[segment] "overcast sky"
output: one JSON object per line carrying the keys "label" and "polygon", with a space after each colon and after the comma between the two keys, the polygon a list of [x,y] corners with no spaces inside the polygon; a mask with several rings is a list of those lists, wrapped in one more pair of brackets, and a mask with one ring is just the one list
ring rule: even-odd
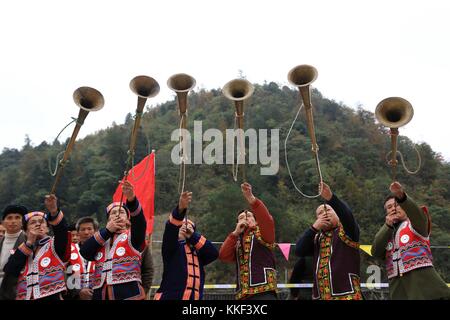
{"label": "overcast sky", "polygon": [[[389,96],[400,96],[410,101],[414,108],[414,119],[399,131],[417,142],[425,141],[450,162],[449,124],[450,114],[448,93],[450,70],[450,1],[405,1],[381,0],[375,1],[225,0],[104,1],[92,0],[34,0],[0,1],[0,89],[1,125],[0,148],[22,148],[27,133],[35,146],[44,140],[51,142],[60,130],[79,111],[72,99],[73,90],[81,86],[91,86],[101,91],[106,101],[104,109],[88,116],[79,137],[109,126],[112,122],[123,123],[126,114],[136,109],[136,98],[127,85],[134,76],[143,74],[154,77],[161,85],[161,93],[147,102],[152,106],[170,99],[175,95],[166,85],[167,78],[175,73],[184,72],[196,77],[198,87],[209,89],[222,87],[226,82],[238,76],[240,69],[251,82],[262,83],[266,80],[287,85],[287,71],[299,64],[313,64],[320,74],[314,85],[327,97],[352,107],[360,105],[373,112],[378,102]],[[71,127],[62,138],[70,137]]]}

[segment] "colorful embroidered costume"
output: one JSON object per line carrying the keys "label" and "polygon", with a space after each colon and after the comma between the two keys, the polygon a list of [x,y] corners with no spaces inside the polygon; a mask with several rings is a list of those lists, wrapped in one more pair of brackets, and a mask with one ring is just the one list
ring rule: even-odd
{"label": "colorful embroidered costume", "polygon": [[[5,273],[10,273],[18,276],[16,300],[61,299],[61,293],[66,291],[65,276],[65,269],[64,260],[68,255],[66,251],[68,247],[68,226],[62,211],[58,211],[57,215],[51,215],[48,219],[48,224],[53,227],[54,237],[45,237],[39,240],[30,247],[26,243],[22,243],[11,257],[6,265],[4,269]],[[33,212],[28,214],[29,216],[38,215],[46,216],[41,212]]]}
{"label": "colorful embroidered costume", "polygon": [[[133,201],[125,204],[130,213],[131,230],[127,230],[119,234],[117,233],[113,234],[105,228],[99,230],[81,246],[80,251],[81,255],[87,260],[95,262],[95,271],[90,281],[93,289],[94,289],[93,300],[141,300],[145,299],[145,293],[141,283],[141,254],[145,246],[145,239],[146,221],[143,213],[142,208],[137,199]],[[109,206],[109,211],[113,207]]]}
{"label": "colorful embroidered costume", "polygon": [[275,247],[275,228],[273,219],[269,212],[261,200],[257,199],[252,206],[252,211],[258,226],[252,228],[248,228],[244,233],[237,237],[232,233],[228,235],[221,248],[219,254],[219,259],[225,262],[236,263],[237,271],[237,286],[236,299],[248,299],[260,294],[273,293],[273,298],[276,298],[277,286],[276,276],[277,276],[273,251]]}
{"label": "colorful embroidered costume", "polygon": [[162,281],[160,287],[155,295],[155,300],[201,300],[203,296],[203,290],[205,278],[204,267],[218,258],[218,251],[211,242],[198,232],[194,232],[188,240],[179,240],[179,230],[183,222],[186,210],[179,212],[178,207],[173,210],[173,211],[165,227],[162,246],[162,255],[164,267]]}
{"label": "colorful embroidered costume", "polygon": [[338,227],[326,232],[319,232],[311,227],[304,234],[297,243],[296,248],[296,256],[313,256],[313,269],[314,273],[313,290],[313,299],[332,300],[359,300],[363,299],[360,284],[360,274],[359,235],[359,228],[351,212],[350,208],[333,194],[332,198],[327,203],[333,208],[340,220]]}
{"label": "colorful embroidered costume", "polygon": [[385,224],[380,229],[376,235],[372,247],[372,256],[385,260],[389,283],[389,295],[391,299],[400,300],[446,299],[450,299],[450,290],[436,271],[433,266],[433,259],[430,247],[431,220],[428,211],[425,207],[419,208],[411,198],[405,194],[404,199],[396,199],[397,202],[407,215],[407,220],[398,223],[391,227]]}

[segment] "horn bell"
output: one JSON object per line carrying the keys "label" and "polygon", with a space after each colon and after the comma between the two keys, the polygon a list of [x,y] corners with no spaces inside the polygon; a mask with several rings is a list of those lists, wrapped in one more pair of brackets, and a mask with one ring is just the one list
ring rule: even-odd
{"label": "horn bell", "polygon": [[74,91],[73,95],[73,99],[76,105],[82,109],[88,111],[88,112],[97,111],[103,108],[104,104],[104,98],[102,94],[97,90],[93,88],[89,87],[80,87]]}
{"label": "horn bell", "polygon": [[130,88],[134,93],[140,97],[145,98],[150,98],[155,96],[159,93],[160,89],[160,87],[157,81],[151,77],[142,75],[141,76],[137,76],[132,79],[129,84]]}
{"label": "horn bell", "polygon": [[414,112],[413,108],[410,102],[400,97],[390,97],[383,100],[376,106],[375,115],[378,121],[385,126],[391,128],[398,128],[403,126],[410,122],[413,116]]}
{"label": "horn bell", "polygon": [[223,93],[225,97],[233,101],[242,101],[248,98],[252,95],[254,91],[254,87],[248,80],[244,79],[234,79],[225,84],[222,90]]}
{"label": "horn bell", "polygon": [[309,85],[317,79],[318,73],[317,69],[314,67],[310,65],[302,64],[304,65],[299,65],[291,69],[288,74],[288,81],[295,86],[300,87],[308,86]]}
{"label": "horn bell", "polygon": [[191,76],[187,74],[181,73],[177,74],[173,74],[167,81],[167,84],[170,89],[176,92],[188,92],[195,87],[196,83],[196,80]]}

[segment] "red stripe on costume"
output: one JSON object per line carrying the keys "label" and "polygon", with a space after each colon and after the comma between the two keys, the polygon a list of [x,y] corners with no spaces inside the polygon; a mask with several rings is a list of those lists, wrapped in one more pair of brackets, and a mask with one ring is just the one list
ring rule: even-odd
{"label": "red stripe on costume", "polygon": [[189,245],[186,244],[185,247],[186,258],[187,268],[187,278],[185,290],[183,295],[182,300],[189,300],[192,292],[192,288],[194,283],[193,282],[193,272],[194,272],[192,263],[193,263],[191,252]]}
{"label": "red stripe on costume", "polygon": [[169,222],[174,225],[177,226],[181,226],[183,223],[184,222],[176,219],[171,215],[169,217]]}
{"label": "red stripe on costume", "polygon": [[186,289],[184,292],[182,299],[183,300],[189,300],[191,294],[191,290],[190,289]]}
{"label": "red stripe on costume", "polygon": [[62,211],[60,210],[57,215],[55,220],[49,221],[49,224],[53,226],[55,226],[59,224],[62,220],[64,215]]}
{"label": "red stripe on costume", "polygon": [[200,272],[199,263],[197,255],[194,255],[194,274],[199,277],[196,279],[195,280],[195,284],[194,297],[195,300],[199,300],[200,279]]}
{"label": "red stripe on costume", "polygon": [[206,242],[206,238],[203,236],[202,235],[197,243],[196,242],[195,248],[196,250],[200,250],[204,245]]}
{"label": "red stripe on costume", "polygon": [[138,208],[134,211],[130,213],[130,216],[137,216],[140,212],[142,209],[140,202]]}
{"label": "red stripe on costume", "polygon": [[186,243],[185,247],[187,267],[187,276],[186,287],[182,299],[185,300],[189,300],[193,290],[194,292],[194,299],[199,301],[200,297],[200,273],[199,262],[198,257],[195,252],[191,251],[190,247]]}

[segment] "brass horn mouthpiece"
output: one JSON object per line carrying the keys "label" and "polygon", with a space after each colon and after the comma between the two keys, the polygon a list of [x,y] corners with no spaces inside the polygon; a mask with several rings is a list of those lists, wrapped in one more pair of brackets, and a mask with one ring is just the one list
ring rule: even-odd
{"label": "brass horn mouthpiece", "polygon": [[76,105],[80,108],[84,110],[89,112],[93,111],[97,111],[103,108],[104,104],[104,98],[102,94],[97,90],[93,88],[89,87],[80,87],[74,91],[73,95],[73,99]]}
{"label": "brass horn mouthpiece", "polygon": [[160,91],[160,87],[157,81],[151,77],[142,75],[141,76],[137,76],[135,77],[131,80],[129,85],[131,90],[137,95],[142,98],[150,98],[156,96],[159,92]]}
{"label": "brass horn mouthpiece", "polygon": [[378,121],[385,126],[391,128],[398,128],[403,126],[410,122],[413,116],[414,112],[412,105],[405,99],[398,97],[390,97],[383,100],[376,106],[375,115]]}

